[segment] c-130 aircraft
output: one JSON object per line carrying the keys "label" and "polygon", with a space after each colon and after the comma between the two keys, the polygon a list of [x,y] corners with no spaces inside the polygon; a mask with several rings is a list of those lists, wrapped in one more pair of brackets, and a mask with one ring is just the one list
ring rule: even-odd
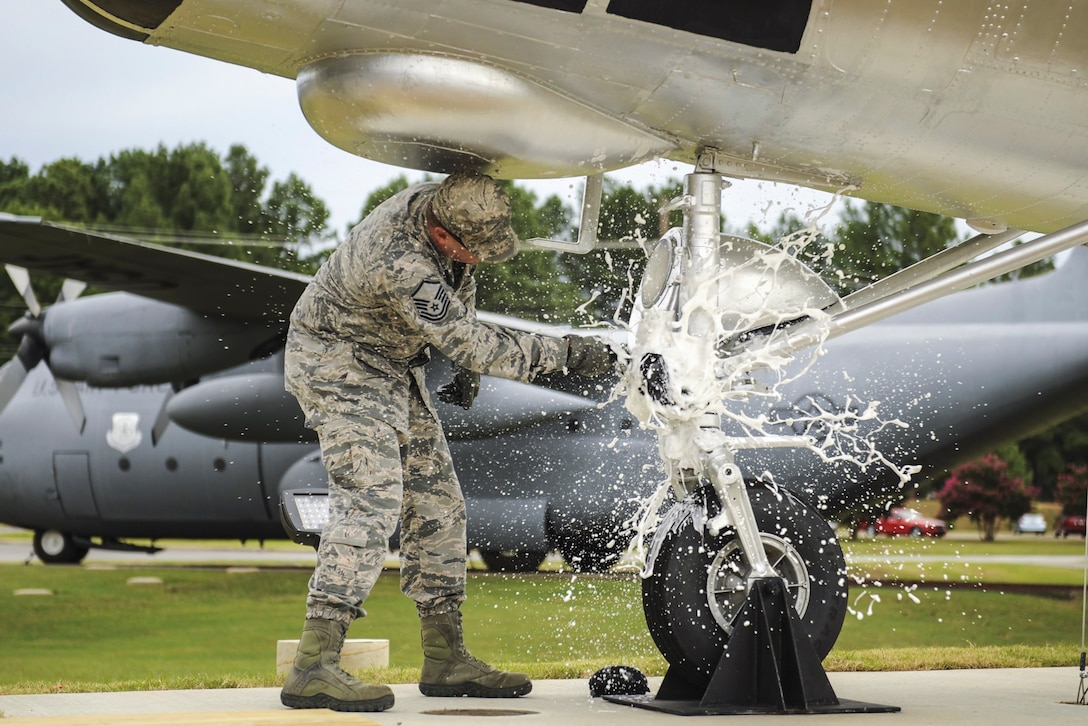
{"label": "c-130 aircraft", "polygon": [[[924,437],[965,450],[980,440],[979,411],[1017,429],[1016,383],[992,347],[986,367],[1003,369],[1005,390],[958,398],[984,376],[942,368],[954,354],[934,356],[911,336],[889,370],[923,382],[917,396],[873,414],[881,390],[857,392],[857,397],[790,399],[790,385],[814,385],[824,357],[809,351],[895,330],[886,347],[921,331],[876,323],[1088,241],[1088,95],[1082,81],[1088,50],[1069,39],[1083,36],[1088,12],[1078,5],[932,1],[776,0],[756,5],[699,0],[681,5],[629,0],[455,0],[441,4],[371,0],[172,0],[160,3],[64,0],[89,22],[130,40],[176,48],[295,80],[302,112],[320,135],[349,152],[402,166],[444,173],[467,167],[505,178],[588,176],[578,242],[536,240],[535,245],[583,253],[594,246],[601,173],[660,156],[693,166],[674,208],[684,212],[684,224],[653,244],[639,297],[642,306],[623,380],[627,410],[653,433],[674,504],[654,535],[643,593],[647,620],[678,681],[709,682],[715,657],[734,634],[735,601],[758,581],[783,579],[820,655],[834,643],[846,600],[838,548],[822,521],[856,497],[880,500],[902,484],[914,457],[942,446],[897,441],[902,423],[927,421]],[[788,244],[770,250],[721,237],[719,225],[725,176],[788,182],[961,218],[989,237],[975,238],[841,301],[791,256]],[[1033,359],[1019,368],[1032,392],[1063,390],[1060,409],[1080,406],[1068,355],[1055,354],[1056,366]],[[842,442],[871,441],[861,454],[886,451],[880,475],[850,470],[851,463],[826,449],[817,418]],[[953,348],[963,352],[985,343],[982,330],[963,331]],[[1013,249],[988,256],[1021,230],[1044,235]],[[839,370],[846,391],[872,378]],[[773,485],[754,484],[765,461]],[[959,307],[950,303],[943,319],[955,321]],[[788,462],[812,464],[803,475]]]}
{"label": "c-130 aircraft", "polygon": [[[282,358],[287,314],[308,280],[305,276],[103,236],[27,219],[0,216],[0,234],[6,258],[51,273],[78,274],[104,287],[130,291],[69,299],[42,310],[28,287],[31,275],[7,265],[32,308],[11,330],[23,342],[0,378],[0,470],[0,521],[35,531],[34,551],[46,563],[80,562],[90,547],[139,549],[125,540],[174,538],[285,539],[279,506],[284,491],[312,488],[322,495],[328,485],[313,431],[304,427],[301,409],[283,387]],[[556,549],[577,569],[598,570],[612,565],[626,546],[619,535],[631,492],[647,490],[654,456],[651,440],[630,435],[633,418],[602,407],[610,387],[552,377],[531,385],[487,377],[470,411],[435,400],[457,461],[472,515],[468,539],[493,569],[533,570]],[[452,366],[435,351],[429,366],[429,383],[437,387],[450,378]],[[547,332],[548,326],[481,312],[483,320]],[[26,364],[39,355],[43,361],[34,368]]]}
{"label": "c-130 aircraft", "polygon": [[[65,300],[26,316],[11,328],[23,337],[19,356],[0,370],[0,392],[11,391],[0,414],[0,521],[35,531],[35,550],[46,563],[79,562],[91,547],[142,549],[126,540],[175,538],[254,539],[285,538],[279,507],[284,492],[322,494],[327,480],[314,439],[282,380],[283,317],[305,285],[305,276],[93,233],[29,218],[0,216],[5,258],[40,272],[81,275],[102,287],[127,290]],[[919,478],[931,476],[1088,409],[1088,289],[1077,283],[1088,275],[1088,249],[1079,246],[1056,271],[1038,277],[959,292],[828,342],[814,361],[797,360],[779,391],[767,436],[828,437],[839,418],[865,429],[871,449],[920,466]],[[470,543],[494,569],[530,570],[557,549],[575,570],[598,571],[613,565],[629,546],[639,503],[651,497],[662,478],[658,436],[610,393],[615,385],[550,375],[530,385],[485,377],[481,395],[469,412],[437,401],[468,503]],[[823,538],[832,536],[824,523],[859,505],[887,506],[902,495],[900,471],[883,463],[849,458],[829,462],[815,447],[768,448],[744,451],[739,459],[751,472],[770,472],[774,487],[750,481],[755,515],[765,527],[781,515],[777,498],[797,504]],[[816,641],[822,651],[830,650],[845,612],[845,583],[829,576],[843,566],[825,541],[794,534],[787,538],[763,534],[767,550],[784,554],[783,575],[808,592],[797,609],[826,630]],[[660,593],[691,597],[674,579],[708,565],[677,557],[660,570]],[[447,360],[433,358],[430,384],[440,386],[451,374]],[[484,313],[493,322],[547,332],[556,328]],[[11,381],[36,347],[42,359],[11,389]],[[725,623],[740,603],[720,604],[707,615]],[[864,409],[877,401],[885,422],[865,422]],[[745,433],[735,420],[722,425],[732,435]],[[7,264],[18,285],[29,277]],[[616,338],[632,345],[632,334],[616,330]],[[819,591],[833,581],[843,593]],[[659,631],[677,628],[663,618]],[[737,247],[759,244],[734,238]]]}

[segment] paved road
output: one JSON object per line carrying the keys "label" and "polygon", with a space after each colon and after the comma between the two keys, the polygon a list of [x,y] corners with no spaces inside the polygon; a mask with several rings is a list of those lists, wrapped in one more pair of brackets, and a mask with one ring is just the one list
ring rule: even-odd
{"label": "paved road", "polygon": [[[240,564],[273,566],[294,565],[311,568],[316,562],[316,554],[311,548],[299,545],[291,546],[278,542],[267,548],[262,548],[256,543],[217,546],[213,548],[199,542],[186,543],[172,543],[164,550],[154,555],[138,552],[118,552],[93,548],[84,560],[85,564],[107,564],[146,565],[211,563]],[[1084,569],[1088,561],[1084,554],[1066,555],[981,555],[959,556],[915,554],[903,555],[883,554],[847,556],[848,563],[914,562],[925,563],[961,562],[968,564],[1011,564]],[[0,563],[25,562],[36,561],[30,541],[0,541]],[[12,528],[0,526],[0,535],[23,532]],[[390,563],[395,565],[396,557],[390,557]]]}
{"label": "paved road", "polygon": [[[194,542],[190,545],[171,546],[156,554],[112,551],[92,548],[84,561],[85,564],[107,564],[146,565],[151,566],[182,563],[188,564],[209,563],[283,565],[313,566],[316,562],[316,554],[311,548],[299,545],[296,549],[261,549],[256,543],[211,549]],[[37,562],[30,541],[0,541],[0,563],[27,562]]]}
{"label": "paved road", "polygon": [[893,563],[906,562],[939,563],[959,562],[966,564],[1011,564],[1083,569],[1088,561],[1084,555],[982,555],[960,556],[909,554],[911,555],[875,555],[847,556],[847,564],[874,563],[888,562]]}

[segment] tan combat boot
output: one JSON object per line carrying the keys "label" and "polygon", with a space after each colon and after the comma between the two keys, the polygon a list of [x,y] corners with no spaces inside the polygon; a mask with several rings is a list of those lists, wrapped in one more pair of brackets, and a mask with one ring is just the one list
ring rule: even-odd
{"label": "tan combat boot", "polygon": [[394,693],[386,686],[366,684],[340,668],[340,653],[348,627],[342,622],[325,619],[307,619],[292,668],[287,677],[281,693],[281,704],[293,708],[326,708],[337,711],[368,712],[387,710],[394,705]]}
{"label": "tan combat boot", "polygon": [[529,693],[532,688],[531,680],[524,674],[497,670],[474,657],[464,648],[460,611],[436,615],[421,618],[421,633],[424,658],[419,687],[423,695],[444,697],[465,696],[490,698],[501,697],[518,697]]}

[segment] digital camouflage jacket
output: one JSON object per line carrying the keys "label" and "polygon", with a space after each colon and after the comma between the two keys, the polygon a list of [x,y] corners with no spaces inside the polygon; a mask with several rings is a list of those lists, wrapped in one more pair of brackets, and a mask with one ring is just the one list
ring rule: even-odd
{"label": "digital camouflage jacket", "polygon": [[382,203],[355,228],[321,268],[298,301],[291,317],[285,365],[286,387],[299,398],[311,426],[319,424],[323,418],[364,414],[383,419],[399,430],[407,431],[407,399],[411,378],[415,378],[426,402],[431,407],[422,379],[422,366],[430,346],[468,370],[528,382],[539,374],[561,369],[566,361],[566,340],[508,329],[476,319],[474,268],[439,255],[430,242],[425,227],[425,211],[438,183],[415,185]]}

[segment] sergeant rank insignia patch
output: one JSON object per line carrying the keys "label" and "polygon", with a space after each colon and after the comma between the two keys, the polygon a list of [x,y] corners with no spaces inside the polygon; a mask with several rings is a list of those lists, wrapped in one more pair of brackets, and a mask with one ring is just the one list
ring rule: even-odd
{"label": "sergeant rank insignia patch", "polygon": [[421,318],[427,322],[436,323],[441,322],[448,312],[450,305],[450,300],[448,292],[444,285],[435,280],[425,280],[419,284],[412,295],[412,300]]}

